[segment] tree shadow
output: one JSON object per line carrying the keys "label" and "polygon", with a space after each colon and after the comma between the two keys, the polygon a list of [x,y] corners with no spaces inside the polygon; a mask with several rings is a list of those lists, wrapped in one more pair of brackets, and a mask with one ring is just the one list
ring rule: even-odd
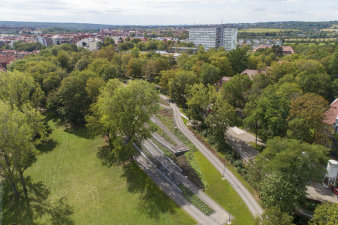
{"label": "tree shadow", "polygon": [[[48,197],[50,192],[44,185],[42,182],[33,183],[30,177],[26,177],[26,182],[29,195],[28,199],[24,198],[22,193],[20,199],[15,199],[9,187],[5,182],[4,186],[3,205],[3,224],[30,225],[50,224],[55,225],[74,225],[74,223],[70,217],[73,212],[72,208],[67,204],[67,200],[65,198],[61,198],[53,202],[48,201]],[[44,220],[45,221],[41,222],[40,221],[43,216]],[[49,218],[47,222],[45,218]]]}
{"label": "tree shadow", "polygon": [[134,147],[130,144],[131,145],[126,145],[121,148],[118,148],[114,149],[114,147],[107,145],[103,145],[105,146],[98,147],[97,157],[101,160],[103,166],[104,165],[110,167],[114,165],[119,166],[124,165],[132,160],[134,155],[137,153]]}
{"label": "tree shadow", "polygon": [[206,188],[205,187],[199,176],[196,171],[190,164],[186,158],[185,155],[182,155],[172,158],[177,165],[183,170],[183,175],[187,176],[196,186],[202,189]]}
{"label": "tree shadow", "polygon": [[166,213],[174,213],[176,208],[179,208],[175,203],[171,201],[167,195],[162,191],[160,189],[137,164],[137,163],[131,160],[131,155],[135,155],[135,151],[134,147],[125,149],[113,150],[111,146],[106,145],[98,148],[97,156],[101,161],[103,165],[110,167],[114,165],[117,166],[122,166],[123,170],[123,174],[120,176],[126,179],[127,187],[128,192],[137,193],[141,200],[138,206],[138,210],[143,213],[156,220],[159,220],[161,214]]}
{"label": "tree shadow", "polygon": [[119,164],[119,160],[117,159],[115,154],[112,151],[111,147],[106,145],[98,148],[97,156],[101,161],[102,165],[104,165],[108,167],[111,167],[113,165],[117,165]]}
{"label": "tree shadow", "polygon": [[127,187],[129,192],[136,193],[139,195],[141,200],[138,206],[139,211],[143,213],[156,220],[158,220],[161,214],[166,213],[174,213],[176,208],[179,207],[173,202],[172,202],[166,194],[149,178],[145,172],[143,172],[135,162],[126,164],[123,168],[125,172],[121,176],[126,179],[127,183]]}
{"label": "tree shadow", "polygon": [[54,150],[58,144],[58,142],[50,138],[49,138],[45,140],[37,146],[37,149],[42,153],[47,153]]}
{"label": "tree shadow", "polygon": [[76,135],[76,136],[87,139],[94,139],[95,137],[91,131],[86,127],[84,125],[80,125],[72,124],[67,123],[66,125],[65,123],[65,132]]}

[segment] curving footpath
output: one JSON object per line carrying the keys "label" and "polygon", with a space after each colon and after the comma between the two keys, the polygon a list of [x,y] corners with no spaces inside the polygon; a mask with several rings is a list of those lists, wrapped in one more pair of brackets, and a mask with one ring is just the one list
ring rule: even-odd
{"label": "curving footpath", "polygon": [[[181,117],[181,113],[175,103],[170,103],[171,108],[173,109],[174,115],[174,120],[177,127],[197,148],[212,164],[222,175],[224,171],[224,177],[236,191],[242,199],[254,217],[259,216],[263,213],[263,210],[259,204],[256,200],[251,194],[244,186],[220,160],[194,136],[194,134],[187,128],[183,122]],[[162,99],[167,100],[168,98],[163,95],[159,95]]]}

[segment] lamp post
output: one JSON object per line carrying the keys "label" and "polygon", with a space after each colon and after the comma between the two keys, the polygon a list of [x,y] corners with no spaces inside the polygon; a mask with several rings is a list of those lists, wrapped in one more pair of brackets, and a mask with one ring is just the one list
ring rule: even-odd
{"label": "lamp post", "polygon": [[228,211],[229,217],[227,224],[231,224],[231,203],[228,203],[229,207],[229,213]]}
{"label": "lamp post", "polygon": [[223,163],[223,165],[224,167],[223,167],[222,180],[225,180],[225,176],[224,178],[225,173],[225,163]]}

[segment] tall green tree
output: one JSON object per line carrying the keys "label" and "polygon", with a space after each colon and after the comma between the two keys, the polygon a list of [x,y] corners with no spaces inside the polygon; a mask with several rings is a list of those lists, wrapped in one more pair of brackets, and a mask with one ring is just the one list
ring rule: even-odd
{"label": "tall green tree", "polygon": [[107,85],[98,98],[97,108],[100,122],[107,131],[109,135],[109,142],[114,154],[117,154],[124,159],[130,158],[134,152],[133,144],[139,144],[150,135],[151,128],[145,124],[150,121],[150,117],[156,113],[159,109],[159,96],[157,91],[155,85],[151,84],[146,81],[138,80],[131,81],[125,86],[117,81],[111,80]]}
{"label": "tall green tree", "polygon": [[201,67],[200,76],[202,83],[206,85],[209,84],[216,84],[222,77],[220,69],[213,65],[208,63],[203,63]]}
{"label": "tall green tree", "polygon": [[313,218],[310,220],[309,224],[312,225],[333,225],[337,224],[338,218],[338,203],[324,203],[316,207]]}
{"label": "tall green tree", "polygon": [[330,60],[329,63],[329,71],[332,77],[332,78],[337,79],[338,79],[338,50],[336,50],[333,55],[332,55]]}
{"label": "tall green tree", "polygon": [[222,94],[225,100],[229,102],[232,106],[237,107],[243,108],[247,100],[247,94],[251,86],[252,82],[247,75],[235,75],[231,80],[223,84],[222,89]]}
{"label": "tall green tree", "polygon": [[323,73],[301,72],[296,78],[297,82],[302,89],[306,92],[310,92],[318,94],[322,96],[326,99],[329,99],[331,92],[331,87],[332,83],[331,78],[328,74],[324,73]]}
{"label": "tall green tree", "polygon": [[60,51],[57,56],[57,61],[59,66],[66,70],[68,71],[66,72],[71,72],[73,68],[73,65],[71,65],[71,57],[64,51]]}
{"label": "tall green tree", "polygon": [[38,84],[34,80],[30,75],[16,71],[10,72],[5,73],[5,72],[0,73],[0,99],[3,100],[8,101],[12,104],[20,108],[25,104],[30,104],[33,106],[39,106],[44,96],[43,92]]}
{"label": "tall green tree", "polygon": [[245,48],[238,48],[234,50],[232,50],[227,53],[227,57],[231,64],[234,74],[237,74],[243,72],[246,68],[247,70],[248,62],[248,58],[247,51],[248,53],[248,48],[244,47]]}
{"label": "tall green tree", "polygon": [[302,91],[297,84],[293,83],[284,83],[281,85],[271,85],[264,89],[262,93],[258,96],[253,96],[250,100],[245,106],[244,112],[247,116],[244,121],[245,126],[252,130],[264,141],[268,139],[277,136],[285,137],[288,126],[287,119],[289,114],[290,106],[290,100],[300,95],[301,95]]}
{"label": "tall green tree", "polygon": [[328,103],[324,98],[319,95],[312,93],[305,93],[307,94],[298,97],[292,100],[291,101],[290,111],[288,119],[288,124],[289,128],[287,132],[289,138],[293,138],[311,143],[317,140],[317,143],[320,143],[321,135],[323,126],[324,114],[326,112]]}
{"label": "tall green tree", "polygon": [[237,119],[236,111],[235,111],[234,107],[229,104],[228,103],[223,101],[221,97],[218,97],[215,102],[210,108],[210,113],[207,118],[206,122],[209,128],[211,139],[219,148],[225,147],[224,146],[226,142],[225,138],[225,134],[228,128],[236,123]]}
{"label": "tall green tree", "polygon": [[267,146],[260,155],[256,156],[256,164],[263,174],[261,182],[259,186],[259,192],[265,207],[277,206],[284,212],[292,213],[296,206],[298,206],[300,201],[304,200],[306,193],[306,185],[311,180],[320,180],[324,174],[324,166],[326,162],[328,153],[328,149],[320,145],[312,145],[293,139],[289,139],[276,137],[267,141]]}
{"label": "tall green tree", "polygon": [[293,221],[293,217],[288,215],[289,214],[284,213],[277,207],[271,207],[267,209],[266,209],[262,216],[256,218],[255,225],[294,225]]}
{"label": "tall green tree", "polygon": [[169,88],[169,93],[173,100],[178,104],[185,107],[187,94],[187,89],[188,85],[193,85],[193,84],[198,82],[199,81],[198,77],[195,73],[188,71],[177,71],[172,79],[170,79],[168,84]]}
{"label": "tall green tree", "polygon": [[138,58],[133,58],[128,62],[126,70],[127,68],[126,74],[128,77],[135,78],[141,78],[142,76],[142,61]]}
{"label": "tall green tree", "polygon": [[95,102],[97,98],[100,93],[100,88],[104,86],[105,84],[104,80],[100,78],[96,77],[92,78],[89,78],[86,83],[86,90],[89,98],[91,102]]}
{"label": "tall green tree", "polygon": [[58,113],[68,120],[75,123],[84,123],[84,118],[89,108],[90,100],[86,88],[86,81],[85,77],[73,75],[66,78],[62,81],[60,86],[57,92],[58,102],[60,106],[57,110]]}
{"label": "tall green tree", "polygon": [[24,173],[36,160],[37,151],[35,146],[44,135],[45,133],[45,127],[43,123],[44,118],[39,112],[27,105],[23,106],[21,111],[14,106],[7,102],[0,100],[0,131],[2,135],[0,137],[0,174],[11,187],[15,198],[19,198],[20,192],[17,181],[21,182],[22,189],[26,198],[28,197],[28,192],[24,176]]}
{"label": "tall green tree", "polygon": [[176,71],[172,69],[170,70],[164,70],[160,72],[161,76],[159,84],[161,86],[161,90],[167,93],[169,93],[169,81],[173,78],[175,77]]}
{"label": "tall green tree", "polygon": [[212,105],[214,101],[216,96],[215,89],[212,85],[206,86],[205,85],[200,83],[196,84],[187,87],[187,100],[188,114],[192,119],[197,120],[204,122],[204,121],[208,114],[209,105]]}
{"label": "tall green tree", "polygon": [[220,56],[218,57],[213,57],[211,61],[211,64],[215,66],[220,69],[220,73],[221,77],[226,76],[230,76],[230,77],[234,75],[234,73],[231,64],[226,56]]}

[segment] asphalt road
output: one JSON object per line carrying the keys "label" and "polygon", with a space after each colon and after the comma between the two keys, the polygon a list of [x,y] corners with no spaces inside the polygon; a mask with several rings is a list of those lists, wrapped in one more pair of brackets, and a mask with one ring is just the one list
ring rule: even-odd
{"label": "asphalt road", "polygon": [[[200,142],[194,135],[185,125],[182,120],[180,111],[178,107],[174,103],[170,103],[170,105],[173,110],[174,114],[174,118],[177,128],[192,142],[197,148],[213,165],[222,175],[224,171],[224,177],[236,191],[240,196],[254,217],[259,216],[263,213],[263,210],[259,204],[253,196],[244,186],[221,161]],[[162,94],[161,98],[166,99],[168,98],[164,96]]]}
{"label": "asphalt road", "polygon": [[[254,159],[256,155],[260,154],[259,153],[256,149],[251,146],[250,147],[250,143],[255,143],[256,141],[256,137],[248,132],[237,127],[229,127],[229,128],[226,133],[227,140],[232,146],[235,151],[240,154],[241,158],[248,162],[250,160]],[[264,145],[258,137],[257,143],[260,145]]]}

